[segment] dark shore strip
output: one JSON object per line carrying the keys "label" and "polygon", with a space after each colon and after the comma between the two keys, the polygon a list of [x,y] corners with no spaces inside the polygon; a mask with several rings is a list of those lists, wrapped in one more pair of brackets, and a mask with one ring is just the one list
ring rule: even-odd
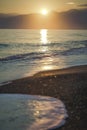
{"label": "dark shore strip", "polygon": [[24,78],[12,81],[12,83],[1,86],[0,87],[0,93],[18,93],[36,95],[42,95],[49,96],[53,97],[58,98],[63,101],[65,105],[68,112],[69,117],[66,122],[66,124],[62,127],[57,130],[87,130],[87,66],[85,65],[83,66],[73,67],[66,69],[56,70],[41,72],[31,77]]}

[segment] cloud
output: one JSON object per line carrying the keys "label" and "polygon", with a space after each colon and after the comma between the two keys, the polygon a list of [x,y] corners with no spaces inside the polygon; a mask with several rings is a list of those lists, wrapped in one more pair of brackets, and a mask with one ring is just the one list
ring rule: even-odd
{"label": "cloud", "polygon": [[76,3],[72,2],[69,2],[66,4],[70,5],[74,5]]}
{"label": "cloud", "polygon": [[87,4],[79,4],[81,5],[77,5],[80,7],[87,7]]}

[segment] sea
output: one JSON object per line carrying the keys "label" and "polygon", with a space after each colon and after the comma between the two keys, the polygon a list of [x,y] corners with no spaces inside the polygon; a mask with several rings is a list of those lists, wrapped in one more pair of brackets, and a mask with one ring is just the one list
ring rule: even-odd
{"label": "sea", "polygon": [[52,70],[66,68],[73,66],[83,65],[87,65],[87,30],[52,30],[42,29],[38,30],[24,29],[0,29],[0,84],[2,84],[10,82],[13,80],[18,79],[25,77],[31,76],[41,71]]}

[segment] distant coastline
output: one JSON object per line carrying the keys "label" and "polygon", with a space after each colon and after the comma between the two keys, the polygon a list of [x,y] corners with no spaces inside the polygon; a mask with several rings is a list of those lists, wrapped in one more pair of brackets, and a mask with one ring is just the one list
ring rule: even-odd
{"label": "distant coastline", "polygon": [[18,14],[13,15],[15,14],[0,14],[0,29],[43,29],[41,28],[50,29],[87,29],[87,9],[77,10],[78,9],[74,9],[64,12],[56,12],[54,11],[50,13],[46,16],[44,16],[40,14],[25,14],[21,15],[19,14],[17,15]]}

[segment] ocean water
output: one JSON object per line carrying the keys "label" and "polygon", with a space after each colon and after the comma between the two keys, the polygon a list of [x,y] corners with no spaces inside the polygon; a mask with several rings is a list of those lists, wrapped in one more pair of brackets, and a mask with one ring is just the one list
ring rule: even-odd
{"label": "ocean water", "polygon": [[16,79],[24,77],[30,76],[40,71],[51,70],[57,69],[66,68],[73,66],[82,65],[86,65],[87,63],[87,30],[48,30],[44,29],[38,30],[18,29],[0,29],[0,83],[7,82]]}

